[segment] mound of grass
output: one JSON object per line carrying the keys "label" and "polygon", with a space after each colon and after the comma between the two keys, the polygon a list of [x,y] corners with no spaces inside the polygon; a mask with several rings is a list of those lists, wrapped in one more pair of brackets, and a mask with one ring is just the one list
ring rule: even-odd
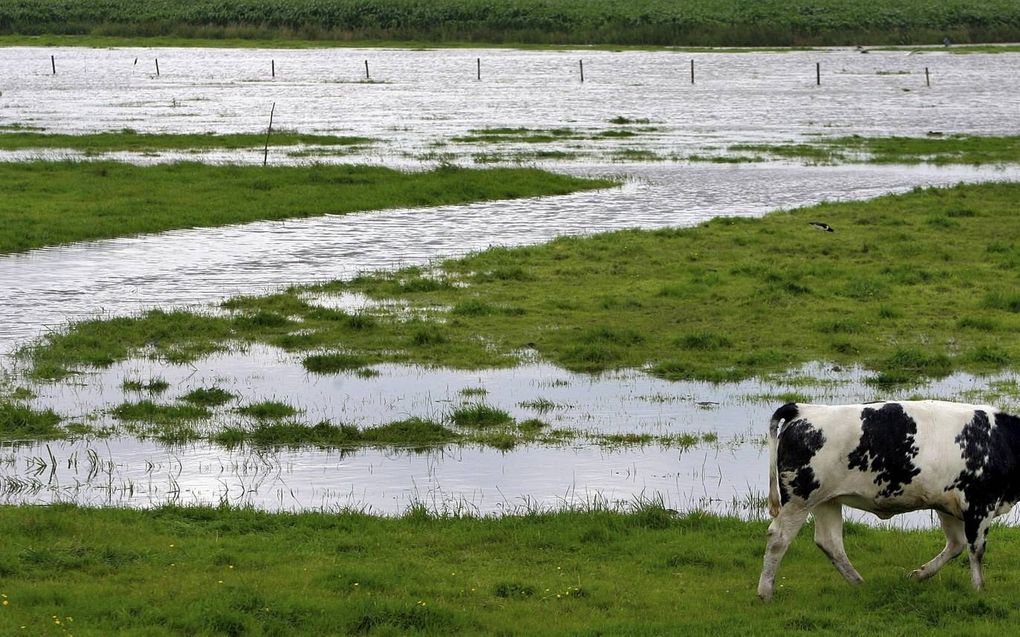
{"label": "mound of grass", "polygon": [[51,439],[60,437],[65,434],[58,426],[62,419],[50,409],[39,411],[19,403],[6,400],[0,400],[0,439],[7,440]]}
{"label": "mound of grass", "polygon": [[303,367],[310,372],[321,374],[335,374],[344,371],[349,371],[358,369],[367,365],[367,359],[363,357],[355,355],[339,353],[332,353],[328,354],[318,354],[305,357],[302,361]]}
{"label": "mound of grass", "polygon": [[251,417],[257,420],[281,420],[296,415],[300,410],[288,404],[278,401],[269,400],[238,407],[234,410],[240,414]]}
{"label": "mound of grass", "polygon": [[112,409],[111,414],[120,420],[127,421],[136,421],[157,424],[171,424],[186,421],[200,420],[208,418],[211,414],[203,405],[171,405],[157,404],[150,400],[144,400],[137,402],[124,402]]}
{"label": "mound of grass", "polygon": [[513,419],[506,411],[480,403],[476,403],[456,408],[448,418],[458,427],[474,429],[484,429],[507,426],[513,423]]}
{"label": "mound of grass", "polygon": [[209,388],[198,388],[181,397],[180,400],[199,406],[208,407],[215,407],[223,405],[231,401],[237,397],[234,394],[218,387],[213,387]]}

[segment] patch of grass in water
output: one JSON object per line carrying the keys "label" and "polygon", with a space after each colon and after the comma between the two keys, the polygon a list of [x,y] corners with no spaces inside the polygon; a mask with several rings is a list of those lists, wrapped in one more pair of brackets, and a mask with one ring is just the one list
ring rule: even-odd
{"label": "patch of grass in water", "polygon": [[125,379],[122,384],[122,387],[125,391],[146,392],[154,394],[159,394],[164,392],[170,387],[170,383],[164,379],[156,377],[144,382],[137,380],[131,380]]}
{"label": "patch of grass in water", "polygon": [[0,438],[7,440],[53,439],[62,437],[66,434],[58,426],[61,421],[61,417],[51,410],[37,410],[12,400],[0,399]]}
{"label": "patch of grass in water", "polygon": [[195,389],[181,397],[180,400],[194,405],[208,407],[215,407],[223,405],[237,398],[235,394],[218,387],[212,387],[208,388],[199,388]]}
{"label": "patch of grass in water", "polygon": [[450,414],[449,418],[456,426],[471,429],[484,429],[507,426],[513,422],[513,418],[505,411],[482,403],[475,403],[470,405],[458,407]]}
{"label": "patch of grass in water", "polygon": [[431,421],[414,418],[364,429],[348,424],[335,425],[325,420],[311,427],[297,422],[260,422],[252,428],[229,427],[210,436],[213,442],[229,447],[245,444],[260,446],[298,447],[309,446],[324,448],[350,448],[362,446],[396,447],[420,450],[433,448],[458,441],[462,436],[449,429]]}
{"label": "patch of grass in water", "polygon": [[200,405],[167,405],[155,403],[149,400],[134,402],[124,402],[112,409],[111,414],[120,420],[127,421],[137,421],[161,424],[207,419],[211,416],[211,412],[205,407]]}
{"label": "patch of grass in water", "polygon": [[389,445],[423,449],[442,445],[459,440],[462,436],[442,425],[433,421],[417,418],[410,418],[404,420],[365,429],[361,432],[361,438],[365,442],[377,445]]}
{"label": "patch of grass in water", "polygon": [[356,370],[363,367],[367,364],[367,360],[363,357],[357,355],[340,353],[331,353],[327,354],[318,354],[305,357],[302,361],[302,365],[307,371],[318,374],[335,374],[346,371]]}
{"label": "patch of grass in water", "polygon": [[[265,132],[224,134],[204,133],[199,134],[141,133],[131,129],[112,132],[105,132],[76,135],[35,132],[6,128],[0,130],[0,150],[50,149],[68,149],[94,153],[126,151],[130,152],[221,149],[232,150],[262,148],[267,141]],[[372,144],[375,140],[364,137],[306,134],[283,130],[274,130],[268,141],[270,147],[299,145],[329,147],[339,147]]]}
{"label": "patch of grass in water", "polygon": [[269,400],[238,407],[234,410],[235,412],[261,421],[266,420],[281,420],[296,415],[300,410],[288,404],[278,401]]}

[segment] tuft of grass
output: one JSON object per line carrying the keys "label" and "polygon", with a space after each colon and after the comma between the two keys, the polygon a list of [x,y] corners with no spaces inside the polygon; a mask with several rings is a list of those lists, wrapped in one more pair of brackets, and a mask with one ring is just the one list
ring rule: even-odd
{"label": "tuft of grass", "polygon": [[153,378],[146,382],[138,380],[131,380],[125,379],[122,384],[122,387],[125,391],[146,392],[154,394],[159,394],[164,392],[170,387],[170,383],[161,378]]}
{"label": "tuft of grass", "polygon": [[36,410],[16,402],[5,400],[0,400],[0,439],[9,440],[52,439],[61,437],[65,434],[58,426],[61,421],[61,417],[51,410]]}
{"label": "tuft of grass", "polygon": [[458,427],[473,429],[485,429],[508,426],[512,423],[513,419],[506,411],[480,403],[475,403],[470,405],[458,407],[450,414],[449,419]]}
{"label": "tuft of grass", "polygon": [[215,407],[223,405],[235,399],[236,395],[221,388],[215,387],[209,388],[199,388],[195,389],[181,397],[180,400],[199,406],[210,407]]}
{"label": "tuft of grass", "polygon": [[281,420],[296,415],[300,410],[288,404],[278,401],[268,400],[239,407],[237,407],[234,411],[242,415],[248,416],[257,420]]}
{"label": "tuft of grass", "polygon": [[360,356],[351,354],[337,353],[331,353],[329,354],[319,354],[307,356],[302,360],[302,364],[305,369],[310,372],[320,374],[334,374],[346,371],[356,370],[363,367],[367,364],[367,360]]}
{"label": "tuft of grass", "polygon": [[208,409],[200,405],[166,405],[154,403],[150,399],[132,403],[128,402],[122,403],[111,410],[111,414],[122,421],[137,421],[158,424],[168,424],[209,418],[211,414]]}

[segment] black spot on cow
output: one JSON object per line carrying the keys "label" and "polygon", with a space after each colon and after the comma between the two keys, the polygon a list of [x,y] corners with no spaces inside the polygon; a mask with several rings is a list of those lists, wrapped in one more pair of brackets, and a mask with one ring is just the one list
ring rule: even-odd
{"label": "black spot on cow", "polygon": [[921,470],[911,462],[918,455],[918,448],[915,444],[916,424],[899,403],[887,403],[878,409],[867,407],[861,413],[862,433],[859,444],[848,456],[848,468],[877,473],[874,479],[876,485],[887,484],[877,495],[884,497],[892,497],[903,493],[903,489]]}
{"label": "black spot on cow", "polygon": [[981,523],[1003,502],[1014,502],[1020,499],[1020,465],[1020,418],[1003,413],[995,413],[993,425],[985,411],[977,410],[970,422],[965,425],[954,441],[960,446],[965,467],[946,490],[958,489],[963,491],[968,506],[964,513],[965,532],[968,542],[973,546],[977,539]]}
{"label": "black spot on cow", "polygon": [[786,504],[794,494],[806,500],[820,485],[809,462],[826,441],[822,432],[816,429],[805,418],[787,422],[778,436],[777,459],[777,466],[781,476],[787,473],[794,473],[792,480],[783,480],[784,487],[780,494],[782,503]]}

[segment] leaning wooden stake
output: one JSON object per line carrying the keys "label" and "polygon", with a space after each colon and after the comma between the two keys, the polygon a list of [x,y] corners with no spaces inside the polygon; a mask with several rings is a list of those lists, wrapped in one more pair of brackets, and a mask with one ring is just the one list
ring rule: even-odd
{"label": "leaning wooden stake", "polygon": [[271,60],[271,75],[274,79],[275,77],[275,60]]}
{"label": "leaning wooden stake", "polygon": [[477,68],[477,80],[481,80],[481,75],[480,58],[476,58]]}
{"label": "leaning wooden stake", "polygon": [[816,62],[816,85],[820,85],[820,62]]}
{"label": "leaning wooden stake", "polygon": [[51,54],[51,62],[52,74],[54,75],[56,74],[55,63],[55,56]]}
{"label": "leaning wooden stake", "polygon": [[690,62],[690,79],[692,86],[695,82],[695,63],[693,59]]}
{"label": "leaning wooden stake", "polygon": [[368,60],[364,60],[365,71],[365,75],[366,81],[370,79],[369,69],[369,65]]}
{"label": "leaning wooden stake", "polygon": [[157,78],[160,74],[159,66],[158,62],[158,58],[156,58],[155,61],[155,66]]}
{"label": "leaning wooden stake", "polygon": [[584,75],[583,60],[579,60],[580,78],[580,82],[583,83],[584,81]]}
{"label": "leaning wooden stake", "polygon": [[925,66],[925,72],[926,86],[930,87],[930,81],[929,68]]}
{"label": "leaning wooden stake", "polygon": [[275,101],[272,105],[271,112],[265,145],[264,150],[264,159],[263,164],[264,168],[267,164],[268,154],[268,146],[272,128],[273,118],[275,110]]}

